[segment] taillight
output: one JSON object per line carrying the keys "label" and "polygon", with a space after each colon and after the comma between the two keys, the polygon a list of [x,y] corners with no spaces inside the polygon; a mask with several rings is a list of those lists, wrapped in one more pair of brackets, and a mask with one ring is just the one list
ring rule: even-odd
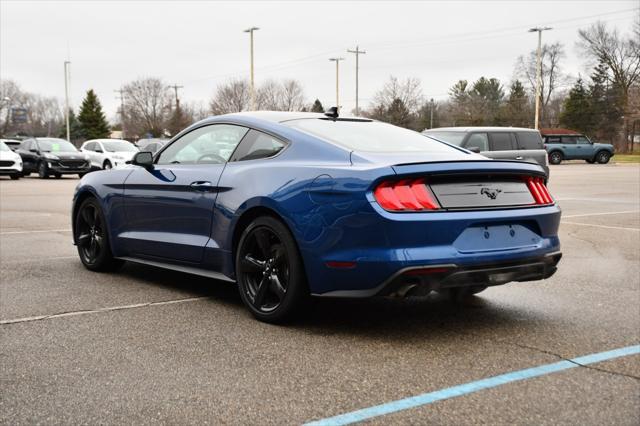
{"label": "taillight", "polygon": [[377,186],[374,192],[374,197],[381,207],[389,211],[413,211],[436,210],[441,207],[425,183],[424,179],[404,179],[406,180],[384,182]]}
{"label": "taillight", "polygon": [[544,205],[553,204],[554,202],[542,178],[534,177],[526,177],[525,180],[528,187],[537,205]]}

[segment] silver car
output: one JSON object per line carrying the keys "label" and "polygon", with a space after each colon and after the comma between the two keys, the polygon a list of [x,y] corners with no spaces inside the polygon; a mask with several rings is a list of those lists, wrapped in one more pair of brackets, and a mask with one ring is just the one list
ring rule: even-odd
{"label": "silver car", "polygon": [[539,131],[534,129],[511,127],[451,127],[443,128],[426,129],[423,133],[441,140],[481,154],[487,157],[502,160],[515,160],[541,164],[548,176],[549,172],[547,154]]}

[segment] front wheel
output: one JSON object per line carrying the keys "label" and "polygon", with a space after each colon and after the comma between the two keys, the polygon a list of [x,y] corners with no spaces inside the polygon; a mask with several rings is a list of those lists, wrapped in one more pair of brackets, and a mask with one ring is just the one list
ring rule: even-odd
{"label": "front wheel", "polygon": [[563,157],[562,153],[558,151],[554,151],[549,154],[549,163],[556,165],[561,163],[563,159]]}
{"label": "front wheel", "polygon": [[106,222],[101,208],[98,202],[95,198],[88,198],[81,205],[77,212],[75,220],[75,230],[74,234],[78,252],[83,265],[88,269],[94,271],[108,271],[113,270],[122,265],[123,261],[114,258],[110,248],[109,239]]}
{"label": "front wheel", "polygon": [[20,173],[18,173],[10,175],[10,177],[12,180],[16,180],[20,179]]}
{"label": "front wheel", "polygon": [[40,162],[38,169],[38,174],[41,179],[46,179],[49,177],[48,172],[47,166],[45,162],[43,161],[44,162]]}
{"label": "front wheel", "polygon": [[108,160],[104,162],[103,167],[104,170],[110,170],[112,169],[112,165],[110,161],[108,161]]}
{"label": "front wheel", "polygon": [[600,164],[604,164],[608,163],[610,159],[610,155],[609,152],[605,151],[600,151],[596,156],[596,161]]}
{"label": "front wheel", "polygon": [[236,257],[236,277],[241,298],[254,317],[264,322],[279,323],[293,318],[307,302],[309,295],[303,264],[295,240],[284,224],[275,218],[266,216],[255,219],[244,231],[239,242]]}

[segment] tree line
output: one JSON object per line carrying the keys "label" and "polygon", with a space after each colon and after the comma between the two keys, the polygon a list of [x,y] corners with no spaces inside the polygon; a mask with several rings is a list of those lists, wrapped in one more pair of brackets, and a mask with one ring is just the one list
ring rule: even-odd
{"label": "tree line", "polygon": [[[640,21],[637,21],[630,34],[622,34],[599,22],[579,31],[578,51],[591,71],[587,78],[565,74],[562,65],[566,56],[565,47],[559,43],[545,44],[542,48],[540,111],[540,127],[554,128],[563,127],[586,133],[597,140],[615,143],[618,151],[629,150],[632,137],[640,132]],[[432,127],[455,126],[506,126],[533,127],[536,79],[536,52],[532,51],[517,58],[512,79],[506,83],[487,75],[472,81],[461,79],[449,87],[447,99],[435,101],[424,95],[420,79],[413,77],[402,79],[392,75],[383,83],[361,115],[419,131]],[[251,105],[250,88],[247,79],[233,79],[217,85],[208,104],[182,103],[160,77],[148,77],[129,82],[122,87],[123,102],[113,125],[109,126],[96,95],[92,90],[88,91],[77,116],[71,111],[71,139],[76,141],[96,137],[106,137],[112,129],[121,130],[129,140],[144,137],[167,137],[175,134],[188,125],[207,116],[250,110]],[[3,79],[0,83],[0,98],[10,97],[12,105],[19,105],[27,109],[27,123],[12,123],[8,106],[4,103],[0,111],[0,130],[6,137],[17,132],[39,136],[65,134],[63,110],[56,99],[25,92],[13,81]],[[269,79],[257,86],[255,97],[255,109],[262,110],[322,112],[324,108],[320,100],[309,101],[300,82],[294,79]]]}

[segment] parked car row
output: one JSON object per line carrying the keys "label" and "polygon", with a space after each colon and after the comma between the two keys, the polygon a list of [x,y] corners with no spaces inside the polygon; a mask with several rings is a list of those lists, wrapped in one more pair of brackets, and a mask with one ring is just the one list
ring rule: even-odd
{"label": "parked car row", "polygon": [[44,137],[45,138],[32,138],[22,141],[14,150],[4,139],[0,144],[0,174],[9,176],[13,179],[18,179],[22,176],[27,176],[33,173],[37,173],[39,177],[45,179],[51,176],[60,178],[64,175],[76,174],[81,177],[92,170],[109,169],[126,164],[139,149],[128,141],[115,139],[104,139],[90,140],[83,143],[80,150],[64,139]]}

